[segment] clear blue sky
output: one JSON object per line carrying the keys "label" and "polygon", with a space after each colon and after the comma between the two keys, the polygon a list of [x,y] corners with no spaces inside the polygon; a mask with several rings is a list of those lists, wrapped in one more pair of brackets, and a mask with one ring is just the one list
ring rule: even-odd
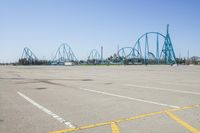
{"label": "clear blue sky", "polygon": [[0,0],[0,62],[16,61],[21,56],[24,46],[28,47],[40,58],[50,59],[55,54],[56,50],[60,44],[65,42],[70,45],[78,59],[86,59],[92,49],[96,49],[100,50],[100,46],[104,45],[104,57],[111,55],[117,50],[117,43],[120,47],[129,46],[133,46],[138,37],[142,34],[148,31],[156,31],[166,34],[166,24],[170,24],[170,33],[176,55],[187,56],[187,51],[189,47],[191,57],[193,55],[200,56],[200,0],[12,0]]}

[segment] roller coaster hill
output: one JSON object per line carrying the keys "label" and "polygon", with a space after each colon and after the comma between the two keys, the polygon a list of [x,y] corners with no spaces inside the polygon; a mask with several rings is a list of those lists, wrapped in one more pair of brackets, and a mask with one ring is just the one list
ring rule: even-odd
{"label": "roller coaster hill", "polygon": [[21,65],[42,65],[47,64],[45,65],[49,64],[48,61],[44,60],[39,60],[36,56],[29,48],[26,47],[23,49],[22,56],[19,60],[18,64]]}
{"label": "roller coaster hill", "polygon": [[167,25],[166,35],[164,35],[158,32],[147,32],[140,36],[136,41],[132,47],[124,47],[119,49],[114,55],[107,58],[108,59],[103,59],[103,49],[101,49],[101,54],[97,51],[99,50],[94,49],[90,52],[88,57],[87,60],[83,60],[79,61],[76,57],[74,53],[69,45],[65,43],[60,45],[56,52],[56,53],[53,59],[48,61],[43,60],[39,60],[32,51],[28,48],[24,48],[21,59],[19,59],[19,64],[26,65],[65,65],[66,63],[75,65],[88,64],[96,65],[99,64],[177,64],[177,61],[169,33],[169,25]]}

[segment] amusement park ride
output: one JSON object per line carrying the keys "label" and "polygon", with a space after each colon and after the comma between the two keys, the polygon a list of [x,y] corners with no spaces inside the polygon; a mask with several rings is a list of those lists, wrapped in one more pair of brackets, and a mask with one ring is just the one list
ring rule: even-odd
{"label": "amusement park ride", "polygon": [[38,62],[38,58],[36,56],[29,48],[25,47],[23,50],[21,59],[19,59],[19,62],[22,64],[35,64],[36,62],[37,60]]}
{"label": "amusement park ride", "polygon": [[[148,64],[153,61],[155,61],[154,64],[158,64],[162,63],[169,64],[176,64],[176,58],[172,43],[170,38],[169,31],[169,25],[167,25],[167,31],[166,35],[164,35],[158,32],[148,32],[140,36],[135,43],[133,47],[124,47],[119,50],[117,55],[123,60],[132,60],[133,63],[137,63]],[[153,49],[150,50],[150,46],[154,47],[155,51],[153,52],[152,53]],[[151,42],[150,41],[155,43],[151,45],[148,43]],[[154,41],[151,40],[155,39],[154,40]],[[153,45],[155,46],[152,46]]]}
{"label": "amusement park ride", "polygon": [[65,63],[66,62],[78,62],[78,61],[71,48],[68,44],[64,43],[65,44],[61,44],[58,49],[56,53],[54,58],[53,59],[51,63],[52,64],[56,65],[57,64],[61,64],[61,65]]}
{"label": "amusement park ride", "polygon": [[[164,35],[158,32],[147,32],[140,36],[132,47],[124,47],[118,50],[116,56],[117,59],[115,59],[116,63],[123,64],[127,63],[128,64],[176,64],[176,58],[172,43],[170,38],[169,31],[169,25],[167,25],[167,28],[166,35]],[[50,62],[49,60],[49,64],[56,65],[62,65],[66,63],[64,62],[72,62],[76,64],[80,64],[71,48],[68,44],[65,43],[60,45],[54,57]],[[100,64],[111,63],[114,61],[112,60],[103,60],[103,46],[101,49],[101,54],[95,49],[93,49],[90,53],[86,62],[89,64]],[[34,64],[34,61],[37,61],[38,59],[29,48],[24,48],[21,59],[23,59],[30,63],[30,64]]]}

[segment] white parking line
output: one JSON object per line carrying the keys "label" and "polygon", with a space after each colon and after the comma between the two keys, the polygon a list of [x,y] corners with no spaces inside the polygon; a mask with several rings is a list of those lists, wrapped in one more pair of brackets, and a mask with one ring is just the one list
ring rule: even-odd
{"label": "white parking line", "polygon": [[174,108],[179,108],[181,107],[167,104],[165,104],[152,101],[146,100],[135,98],[124,96],[116,94],[114,94],[106,92],[94,90],[83,88],[79,88],[82,90],[91,92],[96,93],[97,93],[110,96],[122,98],[130,100],[142,102],[147,103],[154,104],[158,105],[171,107]]}
{"label": "white parking line", "polygon": [[185,83],[179,83],[169,82],[157,81],[159,83],[168,85],[172,85],[185,86],[190,86],[188,87],[192,86],[197,87],[200,85],[198,84],[197,84],[189,83],[191,84],[187,83],[189,84]]}
{"label": "white parking line", "polygon": [[19,92],[17,92],[19,95],[25,99],[38,108],[44,112],[51,116],[57,120],[61,123],[63,123],[69,128],[75,128],[75,126],[71,124],[71,122],[66,121],[66,120],[59,116],[54,113],[41,105],[37,103],[33,100],[23,94]]}
{"label": "white parking line", "polygon": [[200,92],[196,92],[188,91],[177,90],[173,89],[174,90],[170,89],[163,88],[153,87],[145,86],[141,86],[130,84],[125,84],[123,85],[132,87],[143,88],[148,89],[159,90],[166,91],[175,92],[188,94],[199,95],[200,95]]}

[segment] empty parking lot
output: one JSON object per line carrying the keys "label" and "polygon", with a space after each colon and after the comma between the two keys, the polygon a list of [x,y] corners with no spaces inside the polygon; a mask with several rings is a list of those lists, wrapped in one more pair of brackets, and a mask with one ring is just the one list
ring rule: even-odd
{"label": "empty parking lot", "polygon": [[82,133],[170,133],[182,133],[199,132],[200,126],[200,66],[171,66],[153,65],[151,66],[72,66],[68,67],[64,66],[0,66],[0,132],[5,133],[59,133],[71,132]]}

